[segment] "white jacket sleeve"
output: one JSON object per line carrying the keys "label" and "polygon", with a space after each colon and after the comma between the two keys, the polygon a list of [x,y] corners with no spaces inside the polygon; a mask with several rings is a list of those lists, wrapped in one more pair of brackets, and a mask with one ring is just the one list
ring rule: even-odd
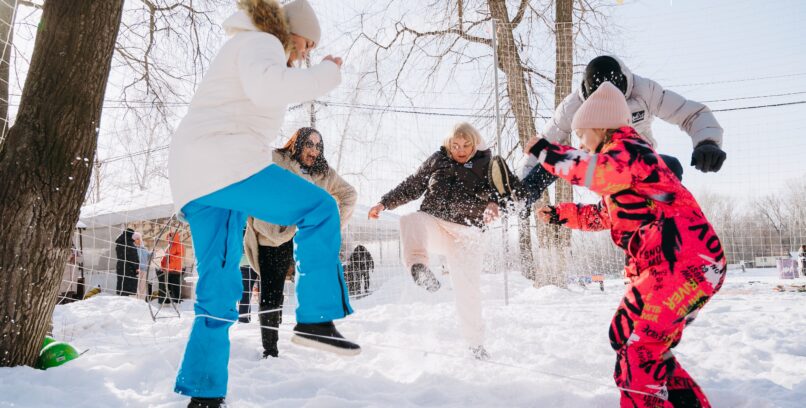
{"label": "white jacket sleeve", "polygon": [[694,146],[705,140],[711,140],[721,146],[723,130],[708,107],[701,103],[689,100],[674,92],[665,89],[655,81],[646,79],[647,85],[649,110],[656,116],[667,122],[677,125],[691,137]]}
{"label": "white jacket sleeve", "polygon": [[[572,132],[571,125],[574,115],[583,102],[580,97],[578,91],[574,91],[567,95],[561,103],[557,107],[551,119],[544,126],[541,136],[551,142],[557,144],[562,143],[570,138]],[[537,158],[528,153],[523,160],[519,173],[521,179],[527,176],[532,169],[538,164]]]}
{"label": "white jacket sleeve", "polygon": [[340,68],[334,63],[330,61],[324,61],[307,69],[287,68],[287,59],[281,43],[276,37],[265,33],[245,33],[240,35],[245,36],[239,50],[237,64],[244,92],[257,106],[274,106],[305,102],[321,96],[334,89],[341,81]]}
{"label": "white jacket sleeve", "polygon": [[542,136],[552,143],[557,144],[562,143],[568,140],[573,130],[571,126],[574,115],[582,104],[582,101],[577,90],[566,96],[564,100],[558,105],[552,117],[543,128]]}

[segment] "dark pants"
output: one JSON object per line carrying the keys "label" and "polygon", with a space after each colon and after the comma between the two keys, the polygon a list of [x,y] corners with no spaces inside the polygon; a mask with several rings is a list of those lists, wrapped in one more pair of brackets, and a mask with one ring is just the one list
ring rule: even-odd
{"label": "dark pants", "polygon": [[181,278],[181,273],[177,272],[167,272],[159,270],[158,269],[157,274],[160,285],[160,291],[162,292],[162,296],[160,299],[160,303],[169,302],[177,302],[180,300]]}
{"label": "dark pants", "polygon": [[[557,177],[547,171],[542,165],[538,164],[530,172],[522,181],[525,196],[527,200],[527,208],[530,208],[540,197],[547,187],[556,181]],[[682,181],[683,172],[683,168],[679,160],[672,156],[661,154],[659,155],[669,169],[676,175],[678,179]]]}
{"label": "dark pants", "polygon": [[116,294],[122,296],[128,296],[135,295],[137,291],[137,286],[138,280],[136,268],[124,264],[124,266],[118,266],[116,269],[117,276],[116,287]]}
{"label": "dark pants", "polygon": [[[278,247],[259,246],[258,258],[260,273],[260,312],[277,309],[282,309],[284,301],[283,291],[287,273],[293,262],[293,241],[289,241]],[[264,351],[264,356],[277,356],[277,344],[278,334],[277,329],[282,320],[282,310],[274,312],[260,314],[261,325],[270,327],[261,327],[261,334]]]}
{"label": "dark pants", "polygon": [[239,321],[245,323],[250,323],[250,318],[249,314],[251,311],[251,296],[254,285],[258,280],[258,275],[250,266],[247,265],[239,267],[242,275],[243,291],[242,297],[239,303]]}

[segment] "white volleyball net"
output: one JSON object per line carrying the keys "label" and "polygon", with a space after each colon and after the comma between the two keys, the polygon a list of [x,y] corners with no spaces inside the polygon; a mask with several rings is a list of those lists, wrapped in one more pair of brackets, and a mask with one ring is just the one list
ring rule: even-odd
{"label": "white volleyball net", "polygon": [[[416,287],[403,264],[398,217],[418,209],[417,201],[368,221],[367,210],[437,150],[455,123],[467,120],[480,130],[488,146],[516,172],[523,156],[520,145],[526,130],[539,133],[553,112],[560,85],[576,92],[586,61],[599,54],[620,53],[619,43],[588,38],[597,28],[594,20],[581,20],[577,9],[572,23],[556,22],[553,10],[541,21],[529,10],[516,21],[498,21],[494,48],[491,12],[485,7],[439,10],[452,18],[395,19],[391,26],[386,18],[401,15],[404,5],[395,4],[382,11],[378,6],[359,24],[350,8],[318,3],[327,13],[325,24],[333,35],[311,56],[315,62],[331,51],[347,57],[341,89],[310,103],[290,107],[276,146],[280,147],[299,126],[314,126],[323,134],[326,160],[358,191],[358,204],[343,237],[343,263],[360,245],[371,255],[344,277],[357,307],[427,299],[428,294]],[[60,295],[66,302],[97,293],[134,295],[153,302],[170,295],[170,285],[178,285],[177,298],[192,299],[194,279],[198,274],[190,229],[174,217],[167,170],[169,140],[210,60],[225,38],[218,24],[233,8],[228,2],[207,1],[186,9],[159,14],[155,23],[164,40],[143,43],[149,30],[149,11],[139,4],[127,5],[107,96],[92,180],[74,236],[74,254],[66,268]],[[726,163],[720,173],[702,174],[689,165],[692,145],[683,131],[656,119],[655,132],[659,151],[678,157],[685,169],[684,182],[695,194],[722,238],[732,268],[742,266],[768,267],[798,251],[806,241],[806,184],[800,158],[806,142],[799,134],[806,107],[806,75],[784,57],[769,74],[754,75],[738,69],[713,73],[705,69],[710,61],[729,55],[729,49],[706,54],[691,46],[674,52],[682,62],[664,66],[635,54],[621,55],[636,71],[693,100],[707,103],[725,129]],[[501,275],[487,295],[493,301],[506,301],[505,279],[529,279],[567,286],[599,275],[618,280],[624,256],[612,245],[608,232],[553,235],[532,219],[519,229],[517,217],[511,216],[490,225],[485,236],[484,272]],[[36,2],[1,1],[0,23],[8,32],[0,48],[10,72],[2,82],[9,91],[1,98],[9,113],[1,119],[4,132],[12,125],[40,15]],[[166,272],[169,234],[179,234],[185,251],[179,270]],[[449,280],[442,256],[433,256],[431,267],[441,280]],[[128,228],[142,236],[140,255],[131,259],[136,250],[125,236]],[[594,202],[597,198],[583,189],[573,189],[574,201]],[[651,49],[669,49],[677,44],[671,33]],[[293,305],[293,284],[288,283],[286,304]],[[571,42],[557,39],[570,28]],[[247,301],[254,303],[253,288],[247,288]],[[546,202],[557,201],[553,186]],[[180,28],[179,21],[192,21],[191,28]],[[559,68],[557,57],[572,65]],[[521,244],[527,230],[530,245]]]}

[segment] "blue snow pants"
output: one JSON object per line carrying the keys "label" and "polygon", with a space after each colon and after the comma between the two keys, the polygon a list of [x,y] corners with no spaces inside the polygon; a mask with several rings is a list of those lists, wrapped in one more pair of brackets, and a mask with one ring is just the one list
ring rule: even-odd
{"label": "blue snow pants", "polygon": [[[243,235],[247,217],[252,216],[277,225],[296,225],[298,230],[294,239],[294,253],[297,274],[296,289],[298,301],[296,320],[300,323],[320,323],[342,318],[351,313],[339,252],[341,242],[339,213],[335,200],[323,189],[276,165],[270,165],[253,176],[190,202],[181,209],[190,226],[199,276],[194,307],[196,315],[175,384],[175,392],[194,397],[222,397],[226,396],[230,347],[228,329],[238,318],[237,305],[243,289],[239,265],[243,252]],[[227,321],[202,317],[198,315],[210,315]]]}

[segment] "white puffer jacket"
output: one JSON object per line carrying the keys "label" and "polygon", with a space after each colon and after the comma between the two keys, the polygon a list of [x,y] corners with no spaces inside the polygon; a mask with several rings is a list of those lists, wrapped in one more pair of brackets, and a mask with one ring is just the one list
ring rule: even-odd
{"label": "white puffer jacket", "polygon": [[189,110],[174,133],[170,146],[169,173],[175,209],[181,218],[181,208],[193,200],[221,189],[255,174],[272,163],[272,143],[277,137],[289,104],[304,102],[323,95],[335,88],[341,81],[340,69],[335,63],[325,61],[308,69],[287,68],[288,58],[281,43],[275,36],[258,30],[246,13],[238,11],[222,24],[230,38],[216,55],[191,102]]}
{"label": "white puffer jacket", "polygon": [[[723,130],[708,107],[701,103],[689,100],[674,92],[665,89],[655,81],[633,74],[619,58],[612,56],[618,62],[627,80],[626,100],[632,113],[632,126],[638,133],[655,147],[657,143],[653,136],[651,126],[655,117],[678,126],[689,135],[694,146],[705,140],[715,141],[721,147]],[[568,138],[573,130],[571,126],[574,115],[585,100],[579,88],[567,96],[557,107],[552,117],[543,129],[542,136],[552,143],[560,143]],[[521,178],[525,177],[537,163],[537,159],[528,154],[525,164],[521,170]]]}

